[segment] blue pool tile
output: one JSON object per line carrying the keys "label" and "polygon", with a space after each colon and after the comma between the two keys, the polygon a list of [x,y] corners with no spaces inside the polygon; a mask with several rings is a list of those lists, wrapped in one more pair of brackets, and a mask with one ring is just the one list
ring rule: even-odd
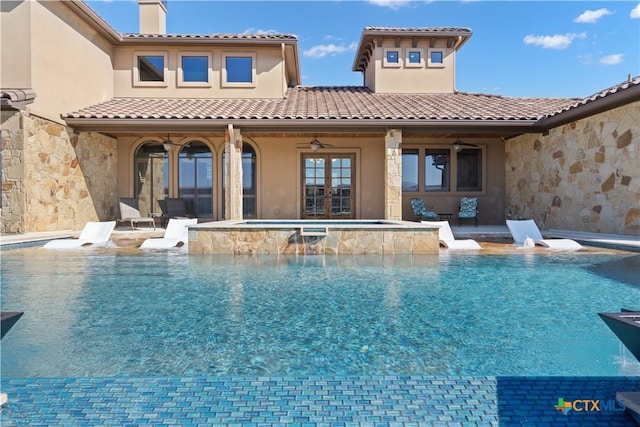
{"label": "blue pool tile", "polygon": [[262,377],[233,379],[197,378],[93,379],[89,378],[41,379],[2,379],[0,386],[9,395],[10,405],[1,413],[3,426],[38,425],[231,425],[302,425],[323,423],[327,425],[433,425],[439,423],[451,425],[552,425],[557,424],[621,426],[631,425],[631,419],[621,412],[563,415],[553,408],[558,398],[610,398],[616,391],[640,389],[640,378],[614,378],[422,377],[418,376],[352,377],[295,379]]}

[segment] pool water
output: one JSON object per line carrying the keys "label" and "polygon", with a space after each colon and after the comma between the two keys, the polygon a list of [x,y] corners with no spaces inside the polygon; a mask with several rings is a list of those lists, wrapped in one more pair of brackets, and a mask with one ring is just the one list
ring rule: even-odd
{"label": "pool water", "polygon": [[1,365],[3,378],[42,377],[102,377],[232,375],[292,376],[417,374],[426,375],[640,375],[640,367],[596,314],[640,306],[640,276],[633,266],[624,271],[610,267],[638,255],[604,254],[495,255],[387,256],[253,256],[188,255],[183,252],[142,253],[135,250],[97,249],[84,252],[55,252],[32,248],[1,251],[2,311],[25,311],[25,315],[2,340]]}

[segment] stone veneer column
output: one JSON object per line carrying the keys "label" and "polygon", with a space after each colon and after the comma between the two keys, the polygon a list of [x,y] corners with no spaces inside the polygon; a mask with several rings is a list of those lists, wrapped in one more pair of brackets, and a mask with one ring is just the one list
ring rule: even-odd
{"label": "stone veneer column", "polygon": [[402,220],[402,152],[401,148],[402,140],[402,131],[399,129],[389,129],[385,137],[385,181],[384,186],[385,208],[385,219],[394,220]]}
{"label": "stone veneer column", "polygon": [[229,124],[225,136],[225,182],[226,186],[225,191],[225,220],[239,220],[243,219],[243,196],[242,179],[243,175],[242,170],[242,137],[239,129],[234,129],[233,125]]}
{"label": "stone veneer column", "polygon": [[1,147],[2,153],[2,202],[0,218],[0,233],[25,233],[25,227],[24,217],[26,210],[26,200],[24,182],[24,134],[22,126],[22,113],[11,110],[2,112],[1,124],[2,134],[2,143]]}

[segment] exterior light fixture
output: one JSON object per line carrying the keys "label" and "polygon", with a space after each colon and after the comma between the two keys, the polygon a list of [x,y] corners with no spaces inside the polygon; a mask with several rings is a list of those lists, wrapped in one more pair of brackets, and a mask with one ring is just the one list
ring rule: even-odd
{"label": "exterior light fixture", "polygon": [[178,146],[179,144],[172,142],[170,138],[170,134],[167,134],[167,139],[162,142],[163,148],[164,148],[166,152],[170,152],[174,146]]}

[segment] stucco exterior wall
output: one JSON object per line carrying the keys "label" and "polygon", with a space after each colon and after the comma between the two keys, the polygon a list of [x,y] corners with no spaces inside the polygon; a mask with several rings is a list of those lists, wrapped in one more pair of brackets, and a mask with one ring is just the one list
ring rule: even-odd
{"label": "stucco exterior wall", "polygon": [[[113,97],[112,48],[97,32],[74,14],[61,2],[39,2],[31,1],[30,23],[23,23],[32,27],[30,49],[21,54],[27,55],[31,68],[31,86],[37,94],[35,101],[28,107],[33,113],[61,123],[60,114],[105,101]],[[21,87],[3,79],[1,87]]]}
{"label": "stucco exterior wall", "polygon": [[[115,53],[114,69],[115,97],[209,98],[281,98],[286,90],[284,63],[280,47],[245,48],[234,46],[222,47],[203,44],[196,47],[190,45],[171,47],[161,47],[140,44],[134,47],[118,47]],[[224,57],[226,53],[256,54],[256,78],[255,87],[244,87],[240,88],[222,87],[222,70]],[[210,74],[211,80],[211,87],[185,87],[179,86],[178,77],[178,69],[181,53],[202,54],[211,54],[212,61]],[[143,52],[147,54],[167,54],[167,67],[165,83],[152,87],[134,85],[134,62],[136,54]]]}
{"label": "stucco exterior wall", "polygon": [[[87,221],[116,219],[118,198],[116,193],[117,167],[117,156],[115,140],[104,135],[93,133],[74,134],[71,129],[51,121],[21,112],[3,122],[3,168],[2,233],[21,233],[71,229],[78,230],[83,228]],[[16,126],[16,117],[21,124]],[[5,134],[5,129],[12,130]]]}
{"label": "stucco exterior wall", "polygon": [[[400,41],[399,46],[396,45],[396,38],[392,39],[384,39],[381,46],[376,46],[374,54],[365,74],[365,84],[376,93],[450,93],[454,92],[455,64],[455,53],[452,49],[446,48],[446,40],[436,40],[432,47],[429,39],[418,40],[414,43],[414,39],[404,39]],[[420,67],[409,66],[406,62],[406,53],[409,48],[422,49],[423,63]],[[435,48],[444,52],[443,67],[428,67],[428,53],[430,48]],[[384,66],[385,49],[400,50],[400,67]]]}
{"label": "stucco exterior wall", "polygon": [[505,169],[506,183],[505,189],[508,214],[514,217],[534,218],[540,228],[634,235],[640,235],[640,108],[640,101],[628,105],[598,114],[551,130],[548,136],[534,135],[524,135],[507,141]]}
{"label": "stucco exterior wall", "polygon": [[31,5],[35,2],[25,1],[1,1],[0,6],[0,50],[1,54],[0,67],[0,88],[31,88],[31,63],[30,59],[31,33],[31,23],[30,19]]}

